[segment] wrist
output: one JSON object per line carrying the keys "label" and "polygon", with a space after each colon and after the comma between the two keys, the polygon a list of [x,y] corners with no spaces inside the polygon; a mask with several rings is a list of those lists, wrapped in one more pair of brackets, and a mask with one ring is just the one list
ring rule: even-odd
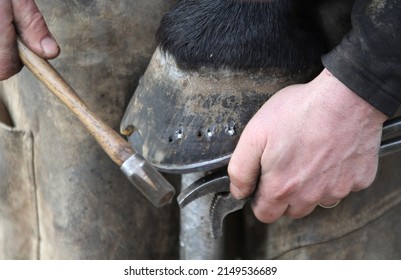
{"label": "wrist", "polygon": [[368,121],[369,123],[381,125],[389,118],[385,114],[378,110],[345,85],[339,80],[328,70],[324,69],[319,76],[314,79],[311,83],[317,83],[316,86],[320,85],[324,87],[322,94],[330,108],[335,110],[339,117],[348,119],[354,117],[363,121]]}

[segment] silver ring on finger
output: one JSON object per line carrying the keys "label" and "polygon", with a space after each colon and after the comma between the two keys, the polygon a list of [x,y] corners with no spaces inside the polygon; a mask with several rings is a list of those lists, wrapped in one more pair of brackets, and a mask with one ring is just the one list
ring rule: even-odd
{"label": "silver ring on finger", "polygon": [[335,203],[331,205],[328,205],[318,204],[319,206],[326,209],[330,209],[335,207],[338,206],[341,201],[340,199],[339,201],[338,201]]}

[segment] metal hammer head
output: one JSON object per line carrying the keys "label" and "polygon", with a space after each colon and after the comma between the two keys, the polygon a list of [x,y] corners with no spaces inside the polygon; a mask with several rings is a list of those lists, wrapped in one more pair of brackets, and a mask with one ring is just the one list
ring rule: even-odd
{"label": "metal hammer head", "polygon": [[175,190],[171,184],[150,164],[138,153],[135,153],[129,158],[121,165],[121,170],[127,177],[141,192],[153,205],[157,207],[161,207],[171,202],[175,194]]}

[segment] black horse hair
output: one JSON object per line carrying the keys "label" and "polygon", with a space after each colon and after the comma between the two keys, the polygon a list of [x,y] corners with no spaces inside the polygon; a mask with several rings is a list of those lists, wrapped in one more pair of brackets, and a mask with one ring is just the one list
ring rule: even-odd
{"label": "black horse hair", "polygon": [[313,65],[320,65],[320,58],[325,49],[325,44],[323,37],[315,20],[314,4],[316,0],[285,0],[263,1],[227,0],[180,0],[163,18],[157,33],[157,43],[163,51],[173,56],[180,68],[188,70],[195,70],[201,67],[224,68],[235,70],[253,70],[277,68],[284,69],[291,72],[298,72],[304,70]]}

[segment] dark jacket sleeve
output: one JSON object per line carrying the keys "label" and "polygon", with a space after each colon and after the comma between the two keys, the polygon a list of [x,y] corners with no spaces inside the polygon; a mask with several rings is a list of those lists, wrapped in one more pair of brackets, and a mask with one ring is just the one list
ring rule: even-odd
{"label": "dark jacket sleeve", "polygon": [[401,0],[356,0],[352,12],[352,29],[349,33],[336,48],[322,58],[323,64],[328,70],[349,88],[376,108],[390,117],[393,116],[401,105]]}

